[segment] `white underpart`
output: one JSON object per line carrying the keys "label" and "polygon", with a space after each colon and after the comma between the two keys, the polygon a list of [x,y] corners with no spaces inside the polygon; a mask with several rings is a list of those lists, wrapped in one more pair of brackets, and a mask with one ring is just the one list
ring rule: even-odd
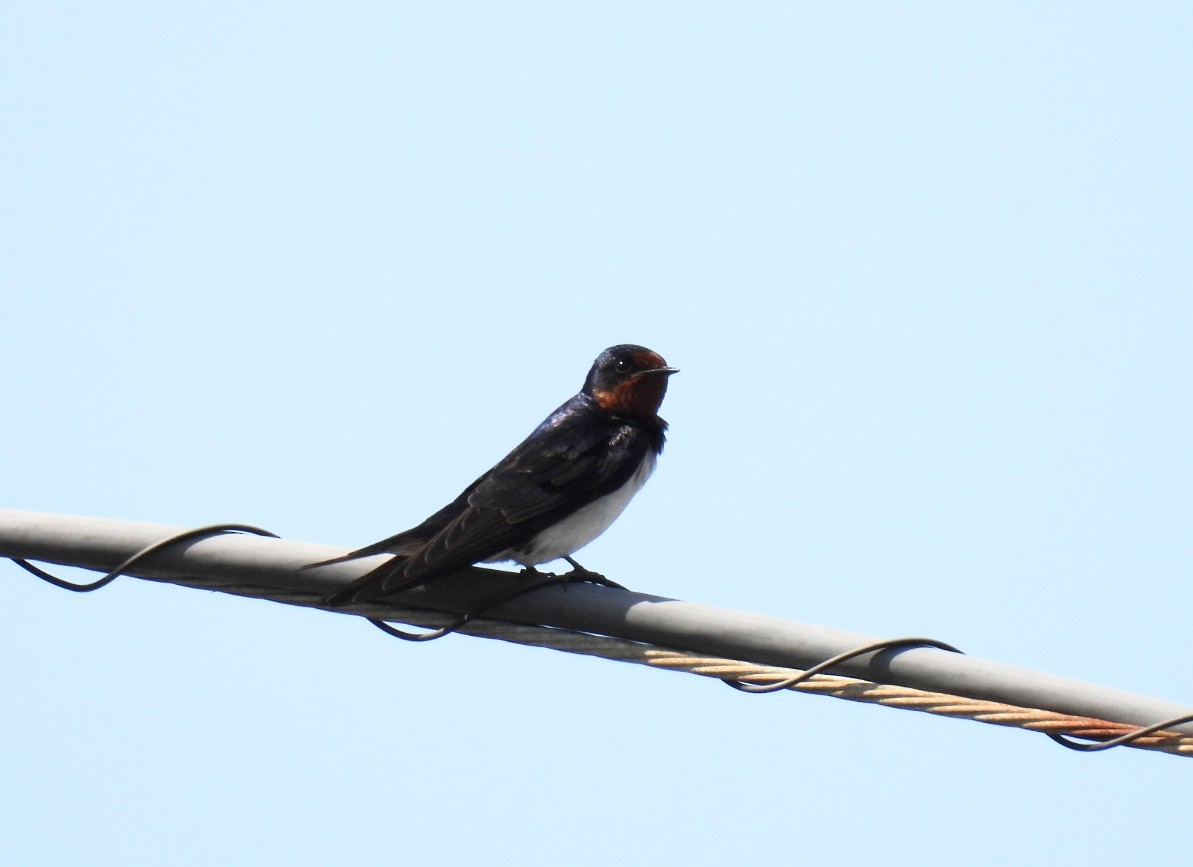
{"label": "white underpart", "polygon": [[524,566],[532,566],[568,556],[586,545],[605,531],[623,511],[631,499],[643,486],[655,468],[656,456],[651,452],[622,487],[584,506],[565,519],[543,530],[518,551],[507,551],[489,561],[513,560]]}

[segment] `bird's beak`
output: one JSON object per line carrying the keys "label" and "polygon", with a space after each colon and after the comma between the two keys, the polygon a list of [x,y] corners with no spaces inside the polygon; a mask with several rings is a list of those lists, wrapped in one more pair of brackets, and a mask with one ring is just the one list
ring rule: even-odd
{"label": "bird's beak", "polygon": [[639,375],[650,374],[660,374],[671,375],[680,371],[678,368],[668,367],[662,367],[658,368],[654,368],[638,371]]}

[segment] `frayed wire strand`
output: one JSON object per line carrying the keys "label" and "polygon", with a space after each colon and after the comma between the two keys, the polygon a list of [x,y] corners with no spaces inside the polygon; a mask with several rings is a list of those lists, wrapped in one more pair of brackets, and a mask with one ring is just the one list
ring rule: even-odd
{"label": "frayed wire strand", "polygon": [[1193,712],[1147,726],[1107,740],[1088,743],[1080,743],[1064,735],[1046,732],[1047,736],[1057,743],[1071,750],[1088,753],[1101,751],[1122,745],[1126,745],[1145,737],[1177,725],[1193,722]]}
{"label": "frayed wire strand", "polygon": [[183,542],[231,533],[242,533],[275,538],[279,538],[276,533],[249,525],[237,524],[216,524],[186,530],[153,543],[141,549],[114,568],[101,578],[93,582],[80,584],[68,581],[53,575],[21,558],[11,558],[14,563],[39,578],[59,588],[78,593],[92,592],[106,586],[143,560],[155,553]]}
{"label": "frayed wire strand", "polygon": [[743,692],[761,694],[789,689],[805,681],[842,663],[868,653],[887,650],[921,648],[932,648],[961,653],[960,649],[941,641],[929,638],[908,637],[882,640],[863,645],[841,653],[829,659],[823,661],[798,674],[773,683],[765,684],[754,684],[728,678],[722,681],[733,688]]}

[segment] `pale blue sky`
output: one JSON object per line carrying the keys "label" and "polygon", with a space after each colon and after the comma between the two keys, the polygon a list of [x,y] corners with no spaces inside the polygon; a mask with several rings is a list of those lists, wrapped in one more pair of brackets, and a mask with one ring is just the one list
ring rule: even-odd
{"label": "pale blue sky", "polygon": [[[0,185],[6,427],[3,506],[187,525],[246,521],[298,539],[355,547],[415,523],[446,502],[579,386],[594,355],[613,342],[646,343],[680,368],[663,409],[672,435],[652,482],[581,561],[638,590],[879,635],[932,634],[976,655],[1193,704],[1186,643],[1193,592],[1193,349],[1193,68],[1188,4],[339,4],[60,4],[7,4],[0,33]],[[10,864],[777,863],[1139,863],[1177,860],[1187,844],[1188,762],[1132,750],[1080,757],[1038,736],[807,696],[746,697],[707,681],[462,638],[409,647],[352,618],[125,580],[89,597],[62,593],[2,563],[0,860]]]}

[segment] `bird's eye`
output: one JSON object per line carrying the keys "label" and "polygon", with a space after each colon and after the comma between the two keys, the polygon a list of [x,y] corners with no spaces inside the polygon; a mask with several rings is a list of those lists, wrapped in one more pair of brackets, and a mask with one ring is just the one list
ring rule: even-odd
{"label": "bird's eye", "polygon": [[629,360],[623,359],[616,362],[614,366],[616,371],[619,373],[627,373],[631,371],[633,366]]}

